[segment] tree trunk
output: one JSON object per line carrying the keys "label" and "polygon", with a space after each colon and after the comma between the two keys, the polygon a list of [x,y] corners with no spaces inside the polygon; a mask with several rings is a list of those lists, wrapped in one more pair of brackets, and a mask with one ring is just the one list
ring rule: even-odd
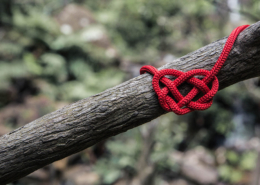
{"label": "tree trunk", "polygon": [[[126,131],[156,118],[161,115],[166,113],[160,106],[158,102],[157,97],[153,90],[151,81],[153,77],[149,74],[144,74],[98,94],[67,106],[61,109],[46,115],[10,133],[0,137],[0,184],[4,184],[11,182],[29,174],[34,171],[46,165],[87,148],[107,138]],[[259,21],[242,32],[238,37],[226,62],[218,75],[221,89],[243,80],[254,77],[259,76],[260,72],[260,33],[260,23]],[[223,48],[227,38],[223,38],[200,49],[163,66],[159,69],[172,68],[184,71],[200,68],[210,70],[217,60]],[[185,94],[192,88],[187,84],[180,86],[181,93]]]}

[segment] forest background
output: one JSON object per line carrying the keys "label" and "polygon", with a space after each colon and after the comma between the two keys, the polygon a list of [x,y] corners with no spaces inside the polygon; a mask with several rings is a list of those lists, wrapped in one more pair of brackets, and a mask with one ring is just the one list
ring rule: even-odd
{"label": "forest background", "polygon": [[[5,134],[63,106],[98,93],[139,75],[140,66],[148,64],[158,67],[227,35],[238,25],[251,24],[260,20],[260,2],[256,0],[199,0],[195,1],[183,0],[97,0],[1,0],[0,7],[0,136]],[[260,164],[260,84],[259,77],[239,83],[220,91],[214,99],[214,103],[210,109],[202,112],[196,111],[184,116],[178,116],[173,113],[169,113],[151,122],[104,141],[92,147],[40,169],[26,177],[11,184],[22,185],[26,184],[103,185],[187,185],[210,184],[259,184]]]}

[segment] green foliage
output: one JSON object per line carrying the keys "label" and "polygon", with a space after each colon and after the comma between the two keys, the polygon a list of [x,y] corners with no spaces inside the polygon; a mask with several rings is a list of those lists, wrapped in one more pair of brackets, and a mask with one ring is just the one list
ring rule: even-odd
{"label": "green foliage", "polygon": [[237,164],[239,160],[239,157],[237,153],[233,151],[228,151],[227,154],[227,159],[230,163],[235,164]]}
{"label": "green foliage", "polygon": [[253,151],[249,151],[249,152],[244,153],[241,158],[240,165],[242,169],[247,170],[253,170],[255,168],[257,159],[257,152]]}
{"label": "green foliage", "polygon": [[22,61],[13,61],[10,63],[12,64],[1,61],[0,62],[0,77],[1,81],[0,86],[0,90],[3,90],[8,89],[12,78],[17,78],[26,77],[28,73],[28,71],[26,67],[25,66]]}
{"label": "green foliage", "polygon": [[40,58],[41,62],[41,66],[43,66],[45,67],[42,67],[42,71],[41,75],[48,77],[48,76],[53,77],[53,80],[58,83],[61,83],[66,81],[68,75],[66,69],[66,62],[64,57],[55,53],[44,53]]}
{"label": "green foliage", "polygon": [[[153,61],[158,60],[158,54],[161,52],[169,52],[175,55],[180,56],[186,53],[203,46],[204,44],[221,37],[222,29],[224,27],[219,27],[219,20],[221,17],[215,13],[215,7],[210,3],[204,0],[200,0],[195,3],[189,3],[189,1],[177,1],[161,0],[163,1],[153,0],[152,1],[146,0],[140,1],[134,0],[119,1],[121,0],[112,0],[98,4],[90,1],[85,1],[87,5],[89,5],[95,9],[97,13],[98,20],[105,24],[109,31],[111,36],[120,50],[125,55],[129,55],[134,60],[142,60],[146,57],[148,61]],[[210,19],[208,16],[214,16],[214,19]]]}
{"label": "green foliage", "polygon": [[[16,28],[5,33],[4,41],[0,45],[0,56],[2,60],[0,64],[4,81],[1,85],[2,89],[11,85],[11,79],[18,77],[25,77],[37,80],[36,84],[41,93],[50,97],[54,100],[73,101],[88,97],[120,83],[124,77],[123,73],[114,66],[113,67],[113,59],[107,57],[104,49],[85,41],[83,36],[90,34],[87,31],[95,28],[92,26],[67,36],[60,33],[58,25],[52,17],[41,9],[40,5],[34,6],[31,4],[25,4],[22,6],[14,4],[10,7],[12,11],[12,27]],[[98,29],[103,30],[102,26],[94,26]],[[12,61],[21,59],[21,62],[14,62]],[[109,62],[112,66],[108,66]],[[12,62],[8,63],[11,59]]]}
{"label": "green foliage", "polygon": [[242,172],[233,168],[231,167],[233,166],[224,165],[222,166],[220,166],[219,169],[220,178],[225,181],[233,183],[237,183],[241,180],[242,176]]}

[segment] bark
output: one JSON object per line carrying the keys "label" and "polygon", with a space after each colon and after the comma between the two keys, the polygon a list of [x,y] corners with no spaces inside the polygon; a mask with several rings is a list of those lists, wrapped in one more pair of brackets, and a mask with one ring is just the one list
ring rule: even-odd
{"label": "bark", "polygon": [[[102,140],[143,124],[161,115],[166,113],[160,106],[151,85],[152,76],[149,74],[144,74],[94,96],[82,100],[46,115],[10,133],[0,137],[0,184],[6,184],[27,175],[32,172],[46,165],[87,148],[97,143]],[[220,82],[220,89],[224,88],[240,81],[260,75],[260,35],[260,23],[259,21],[242,32],[239,36],[225,64],[219,73],[218,78]],[[160,68],[173,68],[184,71],[200,68],[210,70],[217,60],[221,52],[226,41],[226,37],[204,47],[196,51],[167,64]],[[180,87],[182,93],[186,94],[190,88],[187,84]]]}

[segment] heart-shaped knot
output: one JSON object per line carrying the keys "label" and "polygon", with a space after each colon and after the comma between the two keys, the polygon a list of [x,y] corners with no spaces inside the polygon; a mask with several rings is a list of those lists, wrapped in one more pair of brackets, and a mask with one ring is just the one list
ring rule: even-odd
{"label": "heart-shaped knot", "polygon": [[[148,72],[154,75],[152,83],[154,90],[158,96],[159,102],[162,107],[167,111],[172,111],[179,115],[182,115],[190,112],[194,110],[204,110],[210,107],[213,101],[213,96],[217,93],[219,85],[217,77],[215,76],[212,81],[212,88],[210,89],[204,81],[210,76],[210,72],[206,70],[201,69],[197,69],[186,72],[179,71],[174,69],[165,69],[158,71],[155,67],[151,66],[143,66],[141,69],[141,74]],[[183,82],[187,82],[195,87],[185,96],[180,93],[177,87],[180,86]],[[196,101],[192,101],[193,99],[199,92],[202,92],[204,95]],[[173,81],[165,77],[166,75],[176,77]],[[194,77],[195,76],[206,76],[202,80]],[[164,86],[162,89],[160,86],[160,81]],[[172,97],[168,94],[171,93]]]}
{"label": "heart-shaped knot", "polygon": [[[219,83],[216,75],[220,70],[226,60],[239,33],[245,29],[250,25],[245,25],[235,28],[228,38],[221,54],[213,68],[210,71],[202,69],[196,69],[185,72],[173,69],[166,69],[158,70],[154,67],[149,65],[143,66],[140,70],[140,74],[143,74],[147,72],[154,75],[152,82],[153,87],[155,92],[158,96],[159,102],[163,109],[167,111],[172,111],[179,115],[183,115],[195,110],[203,110],[207,109],[211,106],[213,102],[213,98],[217,92],[219,87]],[[192,90],[184,97],[179,91],[177,87],[186,82],[194,86]],[[192,100],[198,95],[199,91],[204,95],[197,100],[195,101]],[[175,77],[176,79],[172,81],[168,78],[165,77],[166,75]],[[197,78],[194,76],[205,76],[201,79]],[[208,86],[209,83],[212,83],[211,90]],[[160,81],[163,86],[161,89],[160,85]]]}

